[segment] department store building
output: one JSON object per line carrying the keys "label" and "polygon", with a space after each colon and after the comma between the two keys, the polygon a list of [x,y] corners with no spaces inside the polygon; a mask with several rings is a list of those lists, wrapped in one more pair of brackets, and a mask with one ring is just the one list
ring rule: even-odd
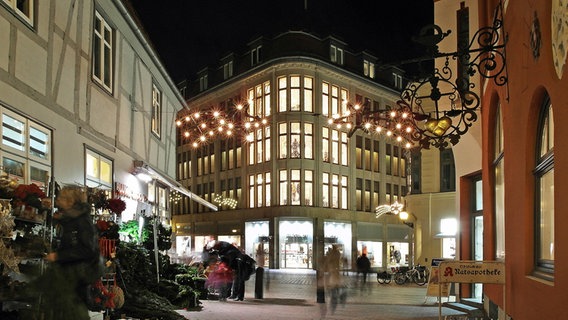
{"label": "department store building", "polygon": [[[373,268],[382,269],[394,266],[412,264],[414,253],[414,229],[395,215],[386,214],[377,218],[375,208],[380,205],[405,202],[409,151],[404,144],[385,132],[373,133],[330,126],[327,119],[346,112],[350,105],[361,104],[372,110],[389,109],[399,100],[404,72],[400,68],[378,66],[378,58],[366,52],[352,53],[344,42],[333,37],[320,38],[310,33],[290,31],[271,38],[258,38],[248,43],[248,51],[228,54],[216,68],[204,68],[195,80],[182,83],[180,87],[190,109],[179,111],[177,159],[178,180],[183,186],[220,208],[216,212],[182,198],[174,205],[172,225],[176,239],[173,256],[182,260],[199,254],[209,240],[219,240],[233,243],[257,260],[258,265],[273,268],[316,269],[319,260],[332,245],[338,245],[345,258],[343,269],[351,269],[357,256],[364,252],[369,256]],[[249,115],[268,119],[268,123],[245,135],[237,133],[230,138],[222,134],[208,135],[206,141],[196,139],[193,133],[186,136],[185,130],[196,123],[194,113],[200,110],[230,110],[240,103],[246,103]],[[396,249],[402,254],[400,260],[394,259]]]}

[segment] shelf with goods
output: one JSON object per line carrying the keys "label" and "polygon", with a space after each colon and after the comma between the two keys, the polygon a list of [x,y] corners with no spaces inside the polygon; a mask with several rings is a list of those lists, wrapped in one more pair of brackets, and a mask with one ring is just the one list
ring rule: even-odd
{"label": "shelf with goods", "polygon": [[5,173],[0,170],[0,222],[0,284],[0,314],[8,317],[23,310],[30,310],[37,305],[38,296],[33,294],[33,290],[29,290],[29,284],[36,278],[42,274],[45,268],[44,255],[51,248],[52,230],[50,218],[53,207],[51,199],[47,195],[47,191],[34,184],[19,184]]}

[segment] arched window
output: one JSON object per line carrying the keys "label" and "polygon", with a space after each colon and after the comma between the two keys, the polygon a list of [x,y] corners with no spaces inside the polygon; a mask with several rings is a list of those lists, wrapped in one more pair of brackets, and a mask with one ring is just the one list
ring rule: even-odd
{"label": "arched window", "polygon": [[548,277],[552,277],[554,270],[554,186],[554,126],[552,105],[549,97],[546,96],[540,112],[538,128],[536,139],[536,165],[534,170],[535,184],[535,266],[536,272],[543,273]]}

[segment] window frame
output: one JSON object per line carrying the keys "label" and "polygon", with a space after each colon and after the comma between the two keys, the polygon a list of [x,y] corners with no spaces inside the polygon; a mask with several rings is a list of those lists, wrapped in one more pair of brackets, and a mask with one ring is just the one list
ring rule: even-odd
{"label": "window frame", "polygon": [[152,104],[151,108],[152,112],[151,117],[151,131],[157,138],[161,138],[162,114],[162,107],[163,97],[162,92],[155,83],[152,83]]}
{"label": "window frame", "polygon": [[[92,65],[92,80],[111,94],[113,94],[114,83],[115,59],[115,30],[99,11],[95,11],[95,14],[93,24],[93,40],[92,57],[91,61]],[[103,30],[109,32],[110,39],[106,39],[105,33],[101,34]],[[97,21],[99,21],[101,30],[96,29]],[[109,49],[108,58],[105,52],[105,48]],[[96,74],[98,70],[100,74]],[[97,70],[97,65],[100,68]]]}
{"label": "window frame", "polygon": [[[549,218],[552,226],[543,226],[542,183],[546,175],[552,174],[552,188],[554,185],[554,123],[552,103],[549,96],[547,94],[543,100],[541,108],[539,112],[539,120],[535,140],[535,167],[533,173],[535,181],[534,198],[535,196],[534,217],[534,229],[535,233],[534,252],[534,271],[535,275],[548,280],[554,280],[555,262],[553,250],[552,255],[552,259],[544,259],[542,251],[543,245],[543,229],[547,227],[552,230],[551,241],[547,244],[554,248],[554,224],[555,220],[554,203],[554,194],[552,194],[552,206]],[[543,150],[543,139],[547,139],[546,143],[547,145],[545,150]]]}
{"label": "window frame", "polygon": [[[12,10],[15,15],[31,26],[35,26],[35,8],[36,4],[35,0],[24,0],[20,3],[18,3],[18,0],[1,0],[8,8]],[[25,8],[19,8],[18,5],[23,3]]]}
{"label": "window frame", "polygon": [[[12,174],[8,170],[7,172],[11,178],[17,179],[19,183],[35,183],[44,186],[49,181],[44,181],[32,180],[32,168],[46,172],[48,176],[52,176],[52,158],[53,142],[52,140],[53,134],[52,130],[18,113],[9,110],[5,108],[0,108],[0,163],[3,168],[5,159],[7,159],[22,164],[21,176]],[[4,117],[9,117],[22,125],[20,136],[21,149],[4,143],[4,140],[6,136],[5,132]],[[45,157],[42,157],[31,151],[33,145],[31,132],[33,128],[45,134],[46,138],[43,142],[45,146]],[[42,141],[35,139],[38,143]]]}
{"label": "window frame", "polygon": [[[84,185],[90,187],[94,187],[103,189],[106,188],[112,190],[114,182],[114,160],[95,150],[86,146],[85,145],[84,154],[84,178],[85,180]],[[101,160],[108,164],[110,168],[110,180],[108,183],[101,179]],[[91,175],[88,171],[89,167],[88,162],[88,156],[90,155],[97,160],[98,168],[98,175]]]}

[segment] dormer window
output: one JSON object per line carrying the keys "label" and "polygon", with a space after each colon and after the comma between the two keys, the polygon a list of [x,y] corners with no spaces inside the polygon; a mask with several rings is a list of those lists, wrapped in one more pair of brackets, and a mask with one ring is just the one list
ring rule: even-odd
{"label": "dormer window", "polygon": [[344,51],[343,49],[338,47],[335,45],[330,45],[330,59],[332,63],[336,63],[340,65],[343,65],[344,61]]}
{"label": "dormer window", "polygon": [[224,80],[225,80],[233,76],[233,61],[229,61],[223,65],[223,72]]}
{"label": "dormer window", "polygon": [[364,60],[363,65],[363,72],[366,77],[375,78],[375,65],[374,63],[367,60]]}
{"label": "dormer window", "polygon": [[400,74],[394,73],[393,73],[393,81],[394,87],[398,89],[402,89],[403,86],[402,81],[402,76]]}
{"label": "dormer window", "polygon": [[261,50],[262,46],[260,45],[251,50],[251,66],[253,66],[259,63],[261,59]]}
{"label": "dormer window", "polygon": [[199,85],[200,91],[203,91],[207,89],[208,87],[208,75],[202,75],[199,79]]}

